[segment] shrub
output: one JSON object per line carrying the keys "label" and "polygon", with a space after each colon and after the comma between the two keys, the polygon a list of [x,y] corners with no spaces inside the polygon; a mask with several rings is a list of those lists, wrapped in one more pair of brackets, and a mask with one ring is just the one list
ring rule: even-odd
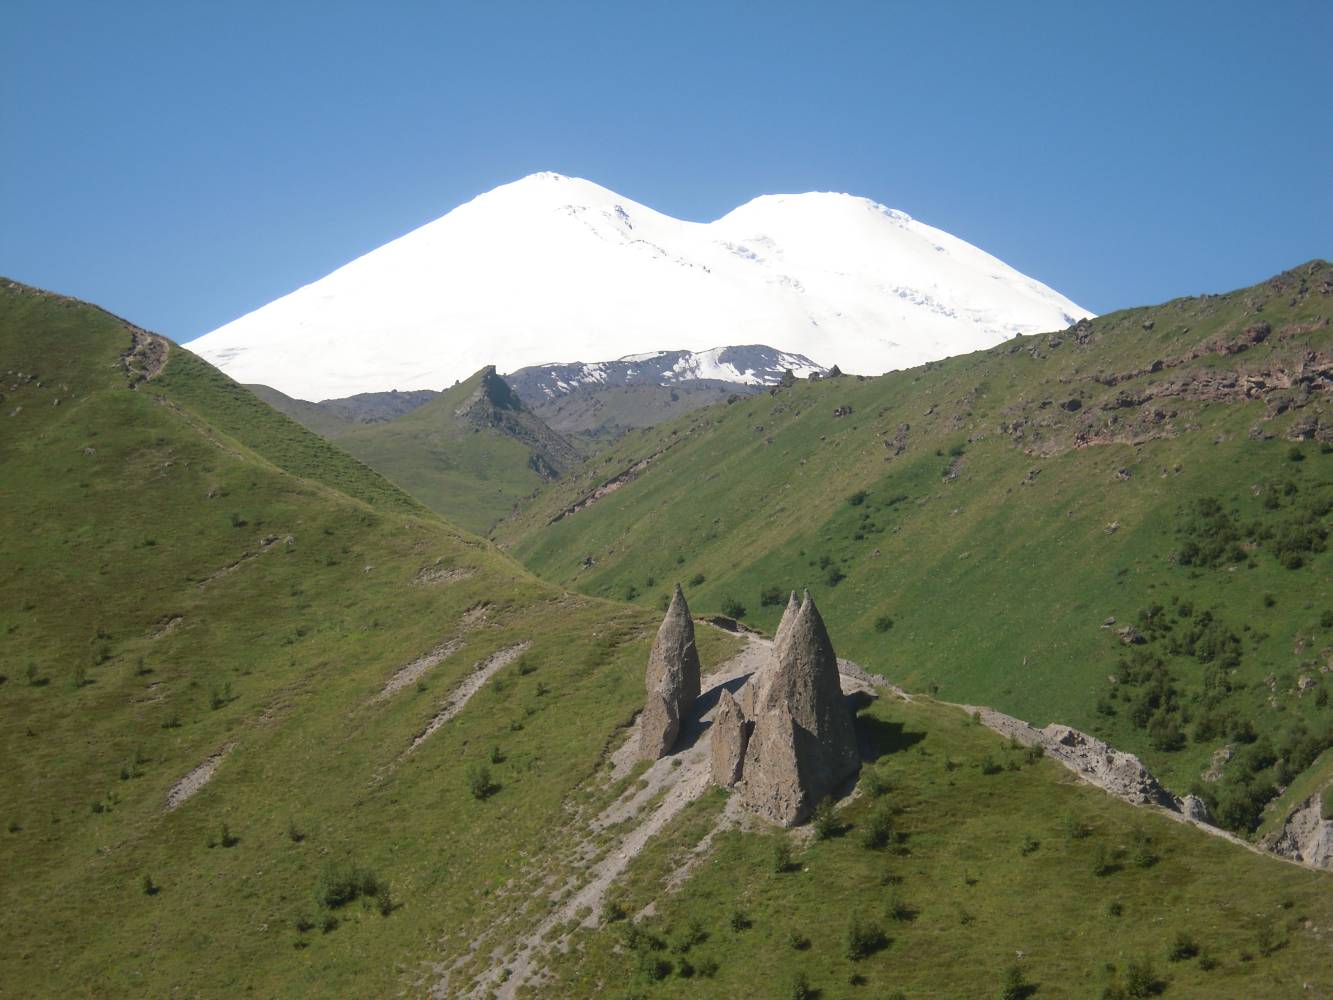
{"label": "shrub", "polygon": [[1020,848],[1020,852],[1023,856],[1027,856],[1037,851],[1041,843],[1029,834],[1025,834]]}
{"label": "shrub", "polygon": [[1288,460],[1294,462],[1300,462],[1304,461],[1305,457],[1304,453],[1300,447],[1293,445],[1288,451],[1287,456]]}
{"label": "shrub", "polygon": [[1164,984],[1158,979],[1151,961],[1145,959],[1141,960],[1131,960],[1127,965],[1124,984],[1126,993],[1129,997],[1142,998],[1153,996],[1160,992]]}
{"label": "shrub", "polygon": [[893,832],[892,823],[892,811],[888,803],[879,803],[870,812],[861,831],[860,837],[862,846],[874,850],[880,849],[888,845],[891,841]]}
{"label": "shrub", "polygon": [[787,993],[789,1000],[811,1000],[818,995],[811,985],[808,978],[804,972],[798,972],[793,978]]}
{"label": "shrub", "polygon": [[859,506],[863,504],[867,496],[866,490],[858,490],[848,497],[848,503],[852,506]]}
{"label": "shrub", "polygon": [[694,587],[700,586],[705,582],[706,578],[703,573],[696,573],[689,579],[689,586]]}
{"label": "shrub", "polygon": [[315,894],[318,904],[330,910],[342,907],[361,897],[378,897],[383,893],[387,898],[388,886],[374,872],[350,862],[332,862],[325,866],[317,884]]}
{"label": "shrub", "polygon": [[743,910],[737,909],[731,913],[729,920],[729,925],[733,931],[739,932],[747,929],[752,926],[752,922],[748,915]]}
{"label": "shrub", "polygon": [[1034,987],[1026,981],[1021,966],[1015,964],[1008,967],[1002,976],[999,996],[1000,1000],[1023,1000],[1031,995],[1034,991]]}
{"label": "shrub", "polygon": [[1117,869],[1113,853],[1104,845],[1098,844],[1093,852],[1092,863],[1092,873],[1100,878],[1114,873]]}
{"label": "shrub", "polygon": [[747,611],[746,607],[738,601],[732,597],[728,596],[723,599],[721,603],[721,610],[724,615],[731,618],[738,619],[744,617]]}
{"label": "shrub", "polygon": [[792,852],[790,844],[784,836],[774,843],[772,854],[772,867],[775,874],[784,874],[792,870],[793,866]]}
{"label": "shrub", "polygon": [[643,951],[638,954],[637,960],[639,973],[645,978],[654,982],[659,982],[667,978],[673,970],[672,962],[650,951]]}
{"label": "shrub", "polygon": [[305,933],[314,928],[315,924],[308,914],[303,911],[298,913],[294,919],[294,925],[298,933]]}
{"label": "shrub", "polygon": [[788,946],[794,950],[801,951],[809,949],[811,943],[809,938],[797,931],[793,930],[788,934]]}
{"label": "shrub", "polygon": [[491,750],[489,757],[491,763],[497,765],[504,762],[506,758],[502,749],[499,745],[494,745]]}
{"label": "shrub", "polygon": [[869,796],[873,798],[879,798],[891,789],[891,782],[881,773],[870,767],[864,767],[860,781],[861,789]]}
{"label": "shrub", "polygon": [[877,617],[874,623],[874,628],[876,632],[883,633],[887,632],[893,627],[894,623],[893,619],[885,614]]}
{"label": "shrub", "polygon": [[302,843],[306,838],[306,832],[298,825],[294,819],[289,819],[287,830],[288,838],[293,843]]}
{"label": "shrub", "polygon": [[611,899],[606,901],[603,908],[602,917],[603,923],[612,923],[625,920],[628,914],[624,907],[618,900]]}
{"label": "shrub", "polygon": [[492,781],[489,767],[485,763],[474,762],[468,766],[466,774],[469,791],[476,800],[485,800],[497,790]]}
{"label": "shrub", "polygon": [[816,839],[822,840],[830,838],[836,830],[836,817],[831,797],[825,797],[816,807],[811,817],[811,823]]}
{"label": "shrub", "polygon": [[780,588],[774,586],[765,588],[761,591],[760,598],[761,607],[776,606],[781,606],[784,602],[784,597]]}
{"label": "shrub", "polygon": [[983,775],[993,775],[1001,772],[1003,769],[1002,765],[995,760],[992,756],[988,754],[983,759],[979,765],[980,770]]}
{"label": "shrub", "polygon": [[227,823],[222,823],[219,832],[218,843],[224,848],[229,848],[234,847],[239,842],[240,838],[232,833]]}
{"label": "shrub", "polygon": [[1199,947],[1191,935],[1184,931],[1178,931],[1168,947],[1167,954],[1168,960],[1174,962],[1190,959],[1198,955]]}
{"label": "shrub", "polygon": [[826,584],[830,587],[835,587],[844,579],[846,575],[840,568],[835,565],[831,565],[826,569],[825,580]]}
{"label": "shrub", "polygon": [[865,921],[858,917],[853,917],[847,929],[845,953],[847,958],[852,961],[858,961],[870,955],[886,946],[887,940],[883,931],[878,925]]}
{"label": "shrub", "polygon": [[155,883],[150,874],[144,874],[141,882],[143,894],[150,896],[156,896],[160,891],[160,887]]}
{"label": "shrub", "polygon": [[380,883],[375,894],[376,906],[381,915],[387,917],[396,909],[397,904],[393,901],[388,883]]}

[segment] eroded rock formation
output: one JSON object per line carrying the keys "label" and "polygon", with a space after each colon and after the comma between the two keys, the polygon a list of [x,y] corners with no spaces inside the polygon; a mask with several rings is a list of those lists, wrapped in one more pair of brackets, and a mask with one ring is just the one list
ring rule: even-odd
{"label": "eroded rock formation", "polygon": [[753,811],[787,827],[805,820],[817,803],[858,770],[859,760],[852,715],[844,700],[839,680],[837,659],[818,610],[807,592],[799,606],[793,593],[775,637],[770,665],[750,680],[741,704],[724,692],[713,726],[713,779],[720,784],[737,785],[743,802]]}
{"label": "eroded rock formation", "polygon": [[749,735],[749,727],[741,708],[729,690],[722,689],[711,727],[711,774],[713,782],[724,787],[730,787],[740,779]]}
{"label": "eroded rock formation", "polygon": [[668,610],[654,642],[646,672],[647,699],[640,723],[640,755],[642,759],[655,760],[669,753],[676,744],[683,724],[700,693],[700,663],[695,642],[693,623],[681,588],[677,585]]}

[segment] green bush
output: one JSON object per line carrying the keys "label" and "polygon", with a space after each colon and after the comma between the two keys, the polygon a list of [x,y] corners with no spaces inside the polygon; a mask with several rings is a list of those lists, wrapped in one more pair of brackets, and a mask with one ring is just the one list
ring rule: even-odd
{"label": "green bush", "polygon": [[1198,944],[1191,935],[1184,931],[1178,931],[1173,938],[1167,949],[1167,957],[1169,961],[1176,962],[1193,958],[1199,954]]}
{"label": "green bush", "polygon": [[861,830],[860,837],[862,846],[874,850],[881,849],[890,843],[893,833],[892,810],[887,802],[880,802],[869,813]]}
{"label": "green bush", "polygon": [[836,817],[831,797],[825,797],[816,807],[811,816],[811,823],[816,839],[822,840],[830,838],[836,830]]}
{"label": "green bush", "polygon": [[766,587],[761,591],[760,598],[761,607],[776,606],[781,606],[784,602],[785,598],[780,588],[776,587]]}
{"label": "green bush", "polygon": [[728,617],[735,619],[743,618],[747,612],[746,607],[738,601],[732,597],[728,596],[723,599],[721,603],[721,609],[723,614]]}
{"label": "green bush", "polygon": [[789,1000],[812,1000],[819,995],[812,987],[808,978],[804,972],[797,972],[793,978],[787,993]]}
{"label": "green bush", "polygon": [[706,578],[703,573],[696,573],[689,579],[689,586],[694,587],[700,586],[705,582]]}
{"label": "green bush", "polygon": [[331,910],[340,908],[362,897],[372,898],[388,893],[388,886],[371,870],[363,868],[351,862],[335,861],[327,864],[321,874],[315,890],[316,901],[321,906]]}
{"label": "green bush", "polygon": [[880,950],[887,945],[887,939],[882,929],[878,925],[853,916],[846,933],[845,954],[850,961],[859,961]]}
{"label": "green bush", "polygon": [[497,790],[497,786],[492,782],[490,769],[485,763],[474,762],[468,766],[466,774],[468,787],[471,794],[476,800],[484,800],[491,796]]}
{"label": "green bush", "polygon": [[892,618],[886,615],[882,615],[877,617],[874,623],[875,632],[884,633],[892,629],[894,622]]}
{"label": "green bush", "polygon": [[1034,987],[1026,981],[1021,966],[1016,964],[1008,967],[1003,974],[1001,981],[1001,987],[998,995],[1001,1000],[1023,1000],[1031,995],[1034,991]]}

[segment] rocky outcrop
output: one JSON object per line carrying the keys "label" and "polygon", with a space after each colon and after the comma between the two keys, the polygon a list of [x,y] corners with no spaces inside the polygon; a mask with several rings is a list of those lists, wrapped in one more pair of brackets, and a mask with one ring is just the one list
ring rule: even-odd
{"label": "rocky outcrop", "polygon": [[713,783],[725,787],[731,787],[740,779],[749,735],[749,726],[737,701],[728,690],[722,689],[711,727],[711,775]]}
{"label": "rocky outcrop", "polygon": [[1274,853],[1314,868],[1333,870],[1333,820],[1322,819],[1322,796],[1333,795],[1332,787],[1308,797],[1298,804],[1286,818],[1281,827],[1262,839],[1261,846]]}
{"label": "rocky outcrop", "polygon": [[751,809],[785,826],[791,826],[806,818],[815,805],[859,769],[859,758],[852,716],[844,700],[838,676],[838,662],[820,614],[807,591],[798,610],[785,615],[774,644],[771,667],[758,678],[753,703],[753,728],[743,764],[743,800]]}
{"label": "rocky outcrop", "polygon": [[647,699],[640,723],[640,758],[654,761],[670,752],[678,739],[683,721],[688,715],[700,693],[700,663],[695,642],[693,623],[681,588],[677,585],[667,612],[653,644],[646,672]]}
{"label": "rocky outcrop", "polygon": [[1142,764],[1136,756],[1116,750],[1102,741],[1065,725],[1051,724],[1041,730],[1043,748],[1085,775],[1089,780],[1116,796],[1136,804],[1152,803],[1172,811],[1181,811],[1177,801]]}

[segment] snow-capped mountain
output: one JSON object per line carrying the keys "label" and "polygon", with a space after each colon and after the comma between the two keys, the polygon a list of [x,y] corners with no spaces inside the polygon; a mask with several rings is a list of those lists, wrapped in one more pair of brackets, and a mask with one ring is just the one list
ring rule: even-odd
{"label": "snow-capped mountain", "polygon": [[787,353],[762,345],[716,348],[701,352],[679,351],[662,351],[624,357],[611,362],[554,364],[526,367],[505,376],[506,380],[523,399],[555,398],[589,387],[657,385],[667,387],[687,383],[761,386],[778,384],[787,370],[802,378],[816,372],[822,374],[828,370],[802,355]]}
{"label": "snow-capped mountain", "polygon": [[1018,333],[1060,329],[1090,313],[968,243],[875,202],[845,194],[817,193],[760,196],[710,224],[671,218],[586,180],[542,172],[499,187],[305,286],[194,341],[190,347],[239,381],[265,383],[300,398],[319,399],[387,389],[443,388],[491,363],[502,371],[581,358],[623,357],[677,347],[700,352],[725,344],[765,344],[855,373],[874,374],[985,347]]}

